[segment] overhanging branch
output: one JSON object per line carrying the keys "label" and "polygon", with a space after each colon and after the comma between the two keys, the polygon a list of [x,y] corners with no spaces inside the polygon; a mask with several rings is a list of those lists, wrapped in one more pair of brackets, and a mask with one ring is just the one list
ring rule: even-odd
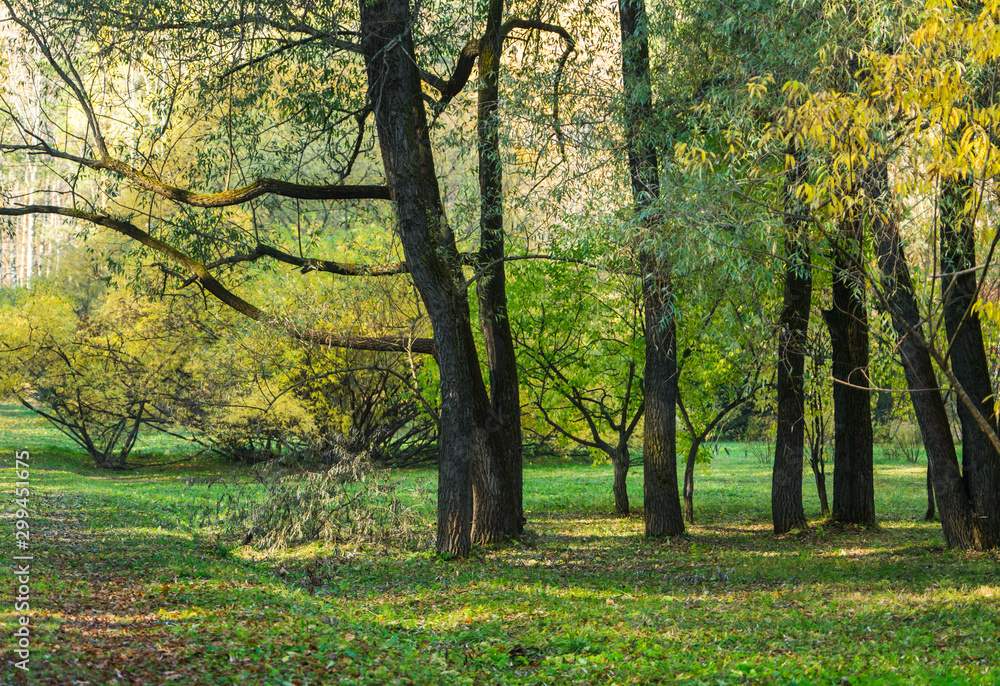
{"label": "overhanging branch", "polygon": [[[451,77],[445,80],[424,70],[420,71],[422,80],[441,92],[437,105],[438,110],[443,109],[467,84],[482,49],[483,38],[469,40],[460,53]],[[503,23],[501,27],[501,46],[512,30],[535,30],[557,34],[565,41],[566,47],[560,59],[555,84],[553,116],[558,120],[558,86],[564,66],[569,56],[575,49],[575,41],[567,30],[560,26],[541,21],[512,18]]]}
{"label": "overhanging branch", "polygon": [[[0,207],[0,216],[21,216],[35,214],[50,214],[72,218],[108,228],[133,240],[165,256],[191,274],[194,281],[226,305],[251,319],[265,324],[275,321],[258,308],[227,288],[211,274],[204,264],[170,245],[156,238],[132,223],[108,216],[75,209],[49,205],[32,205],[14,208]],[[342,334],[318,329],[301,330],[289,325],[280,327],[293,337],[304,342],[332,347],[389,352],[411,352],[434,355],[434,339],[401,337],[368,337]]]}

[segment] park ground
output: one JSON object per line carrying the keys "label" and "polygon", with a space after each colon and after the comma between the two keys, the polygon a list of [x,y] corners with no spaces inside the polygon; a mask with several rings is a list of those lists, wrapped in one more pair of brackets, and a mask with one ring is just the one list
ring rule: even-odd
{"label": "park ground", "polygon": [[[216,477],[232,474],[229,465],[184,462],[111,474],[89,470],[82,455],[35,417],[10,406],[0,407],[0,492],[4,493],[5,569],[14,558],[14,452],[30,451],[30,671],[15,669],[13,577],[5,574],[2,684],[295,684],[1000,684],[1000,561],[996,554],[946,550],[938,523],[924,523],[924,465],[878,455],[876,469],[878,528],[844,528],[823,523],[808,468],[804,488],[811,528],[776,538],[769,529],[769,467],[752,445],[718,445],[713,461],[697,474],[696,522],[683,537],[655,542],[644,538],[641,509],[624,519],[612,517],[611,468],[554,459],[525,468],[526,532],[520,542],[477,549],[468,560],[443,560],[432,553],[435,474],[431,469],[399,472],[399,492],[418,524],[403,540],[323,542],[272,554],[236,545],[222,545],[197,516],[220,492]],[[185,456],[176,445],[148,444],[142,459],[169,463]],[[634,468],[628,481],[633,502],[641,505],[642,469]]]}

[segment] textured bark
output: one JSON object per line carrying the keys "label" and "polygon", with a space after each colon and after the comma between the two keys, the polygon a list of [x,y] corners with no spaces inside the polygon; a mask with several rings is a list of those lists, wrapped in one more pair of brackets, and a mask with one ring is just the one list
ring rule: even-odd
{"label": "textured bark", "polygon": [[[644,455],[644,506],[645,534],[652,537],[673,536],[685,533],[678,488],[676,458],[676,418],[675,413],[677,389],[676,332],[669,285],[649,278],[651,284],[645,287],[644,301],[646,334],[646,353],[644,375],[645,410],[643,447]],[[656,268],[643,271],[647,274],[656,274]]]}
{"label": "textured bark", "polygon": [[803,508],[802,485],[805,427],[804,404],[804,375],[806,338],[811,301],[812,283],[809,248],[804,232],[805,228],[795,214],[801,210],[795,200],[795,188],[806,173],[804,160],[800,160],[790,175],[786,189],[786,201],[789,211],[785,244],[786,264],[782,312],[780,316],[778,337],[777,402],[777,421],[775,455],[772,476],[772,522],[775,535],[807,527]]}
{"label": "textured bark", "polygon": [[[973,310],[977,289],[976,273],[971,269],[976,265],[974,235],[974,222],[970,213],[965,210],[966,201],[972,199],[973,189],[967,179],[943,181],[938,213],[940,218],[942,288],[946,329],[949,342],[949,360],[953,373],[995,433],[998,428],[995,403],[979,315]],[[1000,543],[1000,455],[965,403],[958,402],[958,412],[962,429],[962,473],[972,508],[973,535],[976,549],[993,549]]]}
{"label": "textured bark", "polygon": [[630,503],[627,488],[627,477],[631,462],[629,450],[626,443],[625,447],[620,446],[610,455],[614,471],[613,493],[615,504],[615,514],[619,516],[628,516],[630,512]]}
{"label": "textured bark", "polygon": [[486,32],[479,44],[480,89],[478,95],[479,171],[480,193],[480,245],[479,258],[481,275],[477,282],[480,319],[489,374],[491,453],[478,463],[474,476],[475,502],[473,532],[474,541],[484,543],[500,541],[517,535],[523,530],[522,475],[522,440],[520,414],[520,396],[516,360],[507,307],[504,258],[505,246],[502,173],[498,114],[498,72],[503,43],[501,22],[504,4],[502,0],[490,0]]}
{"label": "textured bark", "polygon": [[[643,451],[644,457],[644,514],[646,535],[654,537],[680,535],[684,529],[677,482],[675,405],[677,392],[676,331],[673,308],[673,295],[666,265],[645,251],[640,257],[644,309],[646,354],[644,373],[645,414]],[[624,92],[628,102],[626,140],[635,209],[647,231],[655,231],[657,222],[649,216],[652,203],[659,195],[658,163],[656,150],[650,143],[647,128],[653,120],[649,68],[648,23],[643,0],[620,0],[619,13],[622,42],[622,69]]]}
{"label": "textured bark", "polygon": [[887,163],[883,158],[869,162],[864,178],[864,186],[870,205],[867,209],[882,279],[882,288],[887,308],[891,316],[913,406],[929,462],[938,512],[947,546],[967,549],[973,547],[971,504],[966,494],[943,400],[922,329],[922,320],[902,246],[890,191]]}
{"label": "textured bark", "polygon": [[866,282],[860,267],[863,224],[856,219],[848,219],[842,225],[836,248],[832,308],[823,312],[831,336],[834,413],[834,463],[832,520],[841,522],[865,525],[875,525],[873,461],[873,437],[869,383],[869,332],[864,292]]}
{"label": "textured bark", "polygon": [[368,75],[369,91],[387,180],[396,208],[402,245],[409,270],[427,310],[434,332],[441,387],[441,411],[437,549],[445,555],[466,556],[471,546],[473,500],[470,473],[473,451],[480,460],[488,442],[485,420],[489,415],[489,402],[482,379],[470,321],[470,312],[454,239],[444,216],[433,160],[419,76],[413,52],[410,13],[407,0],[366,0],[360,2],[362,41]]}

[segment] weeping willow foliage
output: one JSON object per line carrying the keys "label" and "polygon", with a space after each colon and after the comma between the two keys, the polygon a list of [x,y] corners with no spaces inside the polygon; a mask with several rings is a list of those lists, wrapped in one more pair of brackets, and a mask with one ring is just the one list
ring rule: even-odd
{"label": "weeping willow foliage", "polygon": [[374,469],[362,456],[345,456],[333,466],[316,472],[286,469],[270,462],[255,469],[253,482],[228,485],[217,499],[213,508],[204,514],[203,525],[215,527],[222,543],[250,545],[259,550],[271,552],[316,541],[325,541],[336,544],[366,542],[387,545],[414,545],[427,527],[414,511],[403,504],[396,493],[397,483],[389,478],[388,472]]}

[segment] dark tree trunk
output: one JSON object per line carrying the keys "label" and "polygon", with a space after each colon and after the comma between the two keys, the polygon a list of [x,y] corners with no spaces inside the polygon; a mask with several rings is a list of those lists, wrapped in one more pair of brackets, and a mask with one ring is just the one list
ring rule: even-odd
{"label": "dark tree trunk", "polygon": [[865,192],[871,203],[868,212],[882,279],[882,287],[895,332],[912,402],[929,462],[938,511],[947,546],[968,549],[974,546],[971,504],[965,492],[946,411],[922,328],[922,320],[899,235],[889,184],[887,160],[877,159],[869,163],[864,178]]}
{"label": "dark tree trunk", "polygon": [[[971,213],[965,211],[965,203],[973,199],[973,189],[967,179],[943,181],[939,211],[940,220],[942,288],[946,329],[949,341],[949,360],[953,373],[969,397],[977,404],[979,412],[997,432],[996,408],[979,316],[973,309],[977,288],[974,230],[974,223]],[[1000,542],[1000,458],[992,442],[976,421],[970,408],[959,401],[958,412],[962,429],[962,473],[971,502],[976,549],[994,549]]]}
{"label": "dark tree trunk", "polygon": [[804,384],[805,346],[811,301],[812,283],[809,248],[803,223],[793,216],[802,211],[795,199],[795,188],[804,177],[806,169],[804,159],[800,159],[790,177],[786,189],[786,199],[790,212],[785,243],[786,263],[783,305],[779,321],[777,387],[777,425],[775,454],[772,477],[772,521],[775,534],[784,534],[791,530],[805,528],[807,524],[803,510],[802,487],[805,424],[804,409]]}
{"label": "dark tree trunk", "polygon": [[834,467],[832,520],[869,526],[875,524],[873,460],[873,436],[868,372],[869,358],[868,324],[864,292],[866,281],[860,267],[863,224],[856,218],[850,218],[843,223],[836,248],[832,308],[823,312],[831,336],[834,410]]}
{"label": "dark tree trunk", "polygon": [[[676,333],[669,283],[662,284],[648,275],[644,303],[645,310],[646,348],[644,379],[645,422],[644,427],[644,515],[646,535],[651,537],[674,536],[685,533],[678,489],[676,461],[676,396],[677,392]],[[647,275],[658,270],[643,270]]]}
{"label": "dark tree trunk", "polygon": [[630,504],[627,487],[627,477],[631,462],[629,449],[627,445],[616,450],[610,455],[614,470],[614,476],[613,491],[615,503],[615,514],[624,517],[630,515]]}
{"label": "dark tree trunk", "polygon": [[481,323],[489,374],[492,417],[488,428],[493,434],[490,443],[494,450],[476,462],[473,475],[474,499],[473,538],[476,543],[490,543],[516,536],[523,528],[522,479],[522,446],[519,387],[515,355],[508,315],[505,285],[502,169],[497,111],[499,94],[498,74],[502,45],[501,25],[503,13],[503,0],[490,0],[485,36],[481,42],[479,65],[481,86],[478,95],[479,171],[481,212],[479,265],[482,272],[477,284]]}
{"label": "dark tree trunk", "polygon": [[933,481],[931,472],[930,463],[928,462],[926,473],[926,484],[927,508],[924,517],[925,521],[933,521],[935,518],[935,509],[934,498]]}
{"label": "dark tree trunk", "polygon": [[810,450],[810,465],[813,472],[821,507],[821,513],[824,517],[830,513],[826,483],[825,462],[823,452],[824,435],[823,420],[817,416],[813,416],[813,435]]}
{"label": "dark tree trunk", "polygon": [[[672,291],[666,265],[645,249],[640,256],[644,310],[646,352],[644,374],[645,415],[643,452],[644,458],[644,514],[646,535],[655,537],[680,535],[685,530],[677,483],[675,406],[677,389],[676,338]],[[656,150],[650,143],[647,129],[653,121],[649,68],[648,25],[644,0],[620,0],[619,12],[622,41],[622,70],[624,90],[628,101],[626,138],[635,210],[647,232],[655,232],[657,223],[650,215],[653,202],[659,195],[658,163]]]}
{"label": "dark tree trunk", "polygon": [[684,518],[687,523],[692,525],[695,523],[693,502],[694,484],[694,471],[697,451],[701,441],[693,441],[687,456],[684,475],[683,490],[683,504]]}
{"label": "dark tree trunk", "polygon": [[373,110],[388,185],[396,208],[402,247],[415,285],[425,305],[432,324],[440,373],[441,399],[437,550],[452,556],[467,556],[471,545],[473,502],[470,471],[473,451],[480,455],[489,442],[484,425],[490,411],[470,324],[470,311],[454,238],[445,219],[436,176],[419,76],[414,56],[408,0],[366,0],[360,3],[362,42],[368,76],[369,97]]}

